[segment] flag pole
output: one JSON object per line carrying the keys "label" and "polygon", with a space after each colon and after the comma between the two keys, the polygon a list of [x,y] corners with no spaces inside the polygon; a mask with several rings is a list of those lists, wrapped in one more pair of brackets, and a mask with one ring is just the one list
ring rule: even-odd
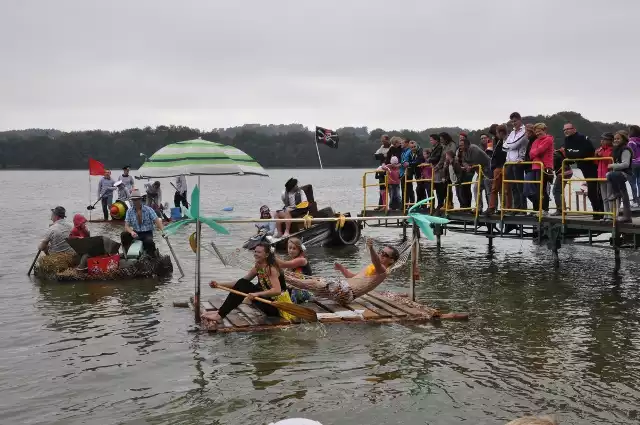
{"label": "flag pole", "polygon": [[314,136],[314,142],[316,147],[319,163],[321,169],[323,169],[323,167],[320,154],[319,151],[318,143],[317,142],[315,134]]}

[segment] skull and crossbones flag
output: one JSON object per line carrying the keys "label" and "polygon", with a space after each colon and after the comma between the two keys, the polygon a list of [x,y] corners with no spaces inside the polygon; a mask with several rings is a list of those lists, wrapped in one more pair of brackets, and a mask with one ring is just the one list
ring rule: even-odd
{"label": "skull and crossbones flag", "polygon": [[336,131],[316,126],[316,143],[323,144],[336,149],[338,148],[339,137]]}

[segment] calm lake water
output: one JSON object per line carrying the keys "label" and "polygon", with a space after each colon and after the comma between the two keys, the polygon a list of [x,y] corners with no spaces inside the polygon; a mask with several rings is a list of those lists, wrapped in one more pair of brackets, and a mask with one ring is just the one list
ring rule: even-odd
{"label": "calm lake water", "polygon": [[[0,172],[4,208],[0,231],[0,424],[262,424],[297,415],[329,424],[502,424],[521,415],[555,413],[563,424],[632,424],[640,420],[640,276],[638,254],[623,253],[621,274],[613,275],[613,252],[591,247],[562,247],[560,271],[553,270],[550,252],[527,241],[497,239],[491,253],[484,237],[447,233],[439,253],[432,242],[422,240],[421,277],[417,292],[418,300],[446,311],[467,311],[472,314],[470,322],[444,322],[440,325],[307,326],[267,333],[214,335],[187,332],[194,327],[191,311],[172,307],[172,301],[187,300],[193,290],[194,256],[186,241],[192,227],[173,237],[173,244],[188,276],[161,283],[142,281],[131,284],[58,284],[38,282],[25,276],[40,238],[49,223],[49,209],[61,203],[69,213],[85,213],[89,200],[86,171]],[[294,174],[303,183],[312,183],[318,203],[355,214],[362,205],[361,170],[270,170],[271,177],[206,177],[202,179],[203,209],[208,216],[255,217],[262,203],[276,208],[284,182]],[[362,245],[342,250],[310,249],[311,262],[318,274],[332,275],[336,259],[356,269],[365,264]],[[217,236],[206,228],[205,238],[214,238],[223,249],[237,248],[254,230],[252,225],[234,225],[229,236]],[[207,278],[236,279],[243,271],[224,268],[210,253],[203,252],[203,273]],[[399,229],[366,229],[364,233],[386,243],[400,241]],[[401,271],[388,280],[383,289],[406,290],[408,271]],[[91,224],[91,233],[116,236],[120,230],[112,224]],[[221,212],[224,206],[234,206],[234,213]],[[190,190],[197,179],[189,178]],[[205,286],[203,295],[214,291]]]}

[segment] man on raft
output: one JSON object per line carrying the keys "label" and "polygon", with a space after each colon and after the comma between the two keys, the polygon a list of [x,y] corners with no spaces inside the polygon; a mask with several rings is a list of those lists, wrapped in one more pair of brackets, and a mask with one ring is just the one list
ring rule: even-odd
{"label": "man on raft", "polygon": [[334,268],[341,272],[344,277],[304,277],[288,272],[284,272],[287,283],[296,288],[309,291],[316,295],[331,299],[342,305],[347,305],[357,298],[373,290],[383,282],[388,275],[390,267],[399,259],[399,251],[392,246],[386,245],[377,253],[374,248],[372,239],[368,239],[366,243],[371,257],[371,263],[356,274],[337,262]]}

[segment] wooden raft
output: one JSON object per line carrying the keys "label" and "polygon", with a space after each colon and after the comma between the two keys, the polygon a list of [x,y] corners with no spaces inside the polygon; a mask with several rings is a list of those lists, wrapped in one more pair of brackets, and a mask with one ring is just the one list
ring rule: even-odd
{"label": "wooden raft", "polygon": [[[469,318],[467,313],[454,313],[442,314],[436,309],[411,301],[405,296],[398,294],[372,292],[357,299],[347,307],[340,306],[334,301],[323,298],[314,298],[310,301],[301,305],[317,312],[320,323],[343,323],[347,324],[362,323],[426,322],[438,321],[442,319],[452,319],[465,320]],[[301,322],[291,322],[279,317],[269,317],[252,305],[243,303],[224,318],[223,323],[214,328],[209,328],[210,331],[223,332],[251,332],[280,329],[296,325]],[[206,301],[201,302],[201,312],[218,310],[227,295],[223,293],[211,297]],[[201,325],[206,328],[207,324],[204,320]]]}

